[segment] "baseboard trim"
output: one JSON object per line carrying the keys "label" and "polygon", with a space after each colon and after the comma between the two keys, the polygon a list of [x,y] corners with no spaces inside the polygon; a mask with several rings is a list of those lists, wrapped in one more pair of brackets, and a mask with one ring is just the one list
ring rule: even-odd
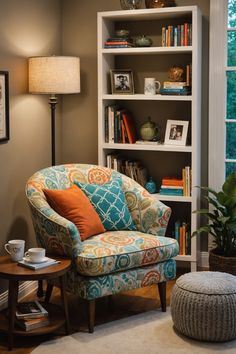
{"label": "baseboard trim", "polygon": [[[27,281],[20,284],[19,288],[19,292],[18,299],[21,300],[27,295],[37,289],[38,283],[37,281]],[[0,294],[0,311],[6,308],[8,303],[8,291],[3,292],[5,293]]]}

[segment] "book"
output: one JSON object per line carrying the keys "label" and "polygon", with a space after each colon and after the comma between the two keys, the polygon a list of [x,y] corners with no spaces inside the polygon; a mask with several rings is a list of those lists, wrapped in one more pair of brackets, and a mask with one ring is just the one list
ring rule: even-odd
{"label": "book", "polygon": [[55,265],[60,263],[60,261],[50,258],[48,258],[47,261],[40,263],[31,263],[27,261],[24,259],[20,261],[18,261],[18,265],[21,266],[31,269],[35,270],[44,268],[50,266]]}
{"label": "book", "polygon": [[50,321],[48,317],[40,317],[42,318],[26,319],[15,319],[15,323],[20,327],[26,331],[28,331],[42,327],[47,325],[51,322]]}
{"label": "book", "polygon": [[160,188],[159,194],[160,193],[162,195],[168,195],[172,196],[170,195],[177,196],[183,196],[183,189],[178,189]]}
{"label": "book", "polygon": [[127,111],[122,111],[122,113],[121,113],[124,124],[125,129],[127,133],[128,138],[128,142],[131,144],[135,143],[136,141],[136,129],[133,118],[132,118],[131,114]]}
{"label": "book", "polygon": [[35,318],[46,317],[48,316],[48,312],[36,299],[35,301],[25,302],[20,302],[17,304],[16,317],[18,319],[28,319]]}
{"label": "book", "polygon": [[162,185],[171,186],[178,186],[183,187],[183,181],[182,179],[167,177],[166,177],[162,179]]}
{"label": "book", "polygon": [[142,145],[155,145],[164,144],[159,141],[148,141],[142,140],[138,140],[134,143]]}
{"label": "book", "polygon": [[182,88],[161,88],[160,90],[160,94],[165,95],[190,95],[191,93],[191,88],[189,87],[184,87]]}
{"label": "book", "polygon": [[176,88],[181,89],[188,86],[187,83],[188,82],[180,82],[168,81],[164,81],[163,84],[163,88]]}

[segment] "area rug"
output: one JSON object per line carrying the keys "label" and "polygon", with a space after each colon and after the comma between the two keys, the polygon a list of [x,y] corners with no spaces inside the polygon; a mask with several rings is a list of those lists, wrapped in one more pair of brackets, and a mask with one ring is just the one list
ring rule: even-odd
{"label": "area rug", "polygon": [[185,337],[175,332],[172,321],[169,308],[166,313],[159,312],[158,310],[136,315],[123,319],[96,326],[93,334],[79,332],[72,335],[63,337],[40,344],[37,348],[33,350],[32,354],[62,354],[66,353],[87,354],[167,354],[203,354],[223,352],[229,354],[236,354],[236,340],[222,343],[212,343],[196,341]]}

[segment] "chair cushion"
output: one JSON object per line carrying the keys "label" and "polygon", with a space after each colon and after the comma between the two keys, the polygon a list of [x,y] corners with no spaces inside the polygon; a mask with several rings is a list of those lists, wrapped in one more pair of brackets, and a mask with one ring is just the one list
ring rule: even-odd
{"label": "chair cushion", "polygon": [[111,273],[142,266],[158,263],[178,255],[179,249],[177,241],[171,238],[151,235],[136,231],[122,231],[108,232],[91,237],[83,242],[83,251],[78,256],[76,260],[78,273],[89,276],[94,276]]}
{"label": "chair cushion", "polygon": [[79,231],[81,240],[85,240],[87,238],[93,235],[99,234],[105,232],[105,230],[99,217],[93,206],[87,197],[76,185],[72,185],[71,187],[64,190],[55,190],[45,189],[43,190],[47,200],[51,207],[60,215],[74,223]]}
{"label": "chair cushion", "polygon": [[75,181],[75,183],[88,197],[93,205],[101,220],[105,229],[110,231],[123,230],[137,230],[134,224],[126,202],[125,196],[122,190],[122,181],[119,177],[110,182],[101,185],[89,183],[88,184]]}

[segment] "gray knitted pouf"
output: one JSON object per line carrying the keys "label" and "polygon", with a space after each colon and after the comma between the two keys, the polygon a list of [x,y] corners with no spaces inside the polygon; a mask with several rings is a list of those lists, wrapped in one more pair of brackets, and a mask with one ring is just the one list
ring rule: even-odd
{"label": "gray knitted pouf", "polygon": [[196,272],[188,273],[178,278],[171,294],[171,313],[173,322],[176,329],[183,334],[189,337],[205,341],[226,341],[236,338],[236,276],[227,273],[215,272],[206,272]]}

